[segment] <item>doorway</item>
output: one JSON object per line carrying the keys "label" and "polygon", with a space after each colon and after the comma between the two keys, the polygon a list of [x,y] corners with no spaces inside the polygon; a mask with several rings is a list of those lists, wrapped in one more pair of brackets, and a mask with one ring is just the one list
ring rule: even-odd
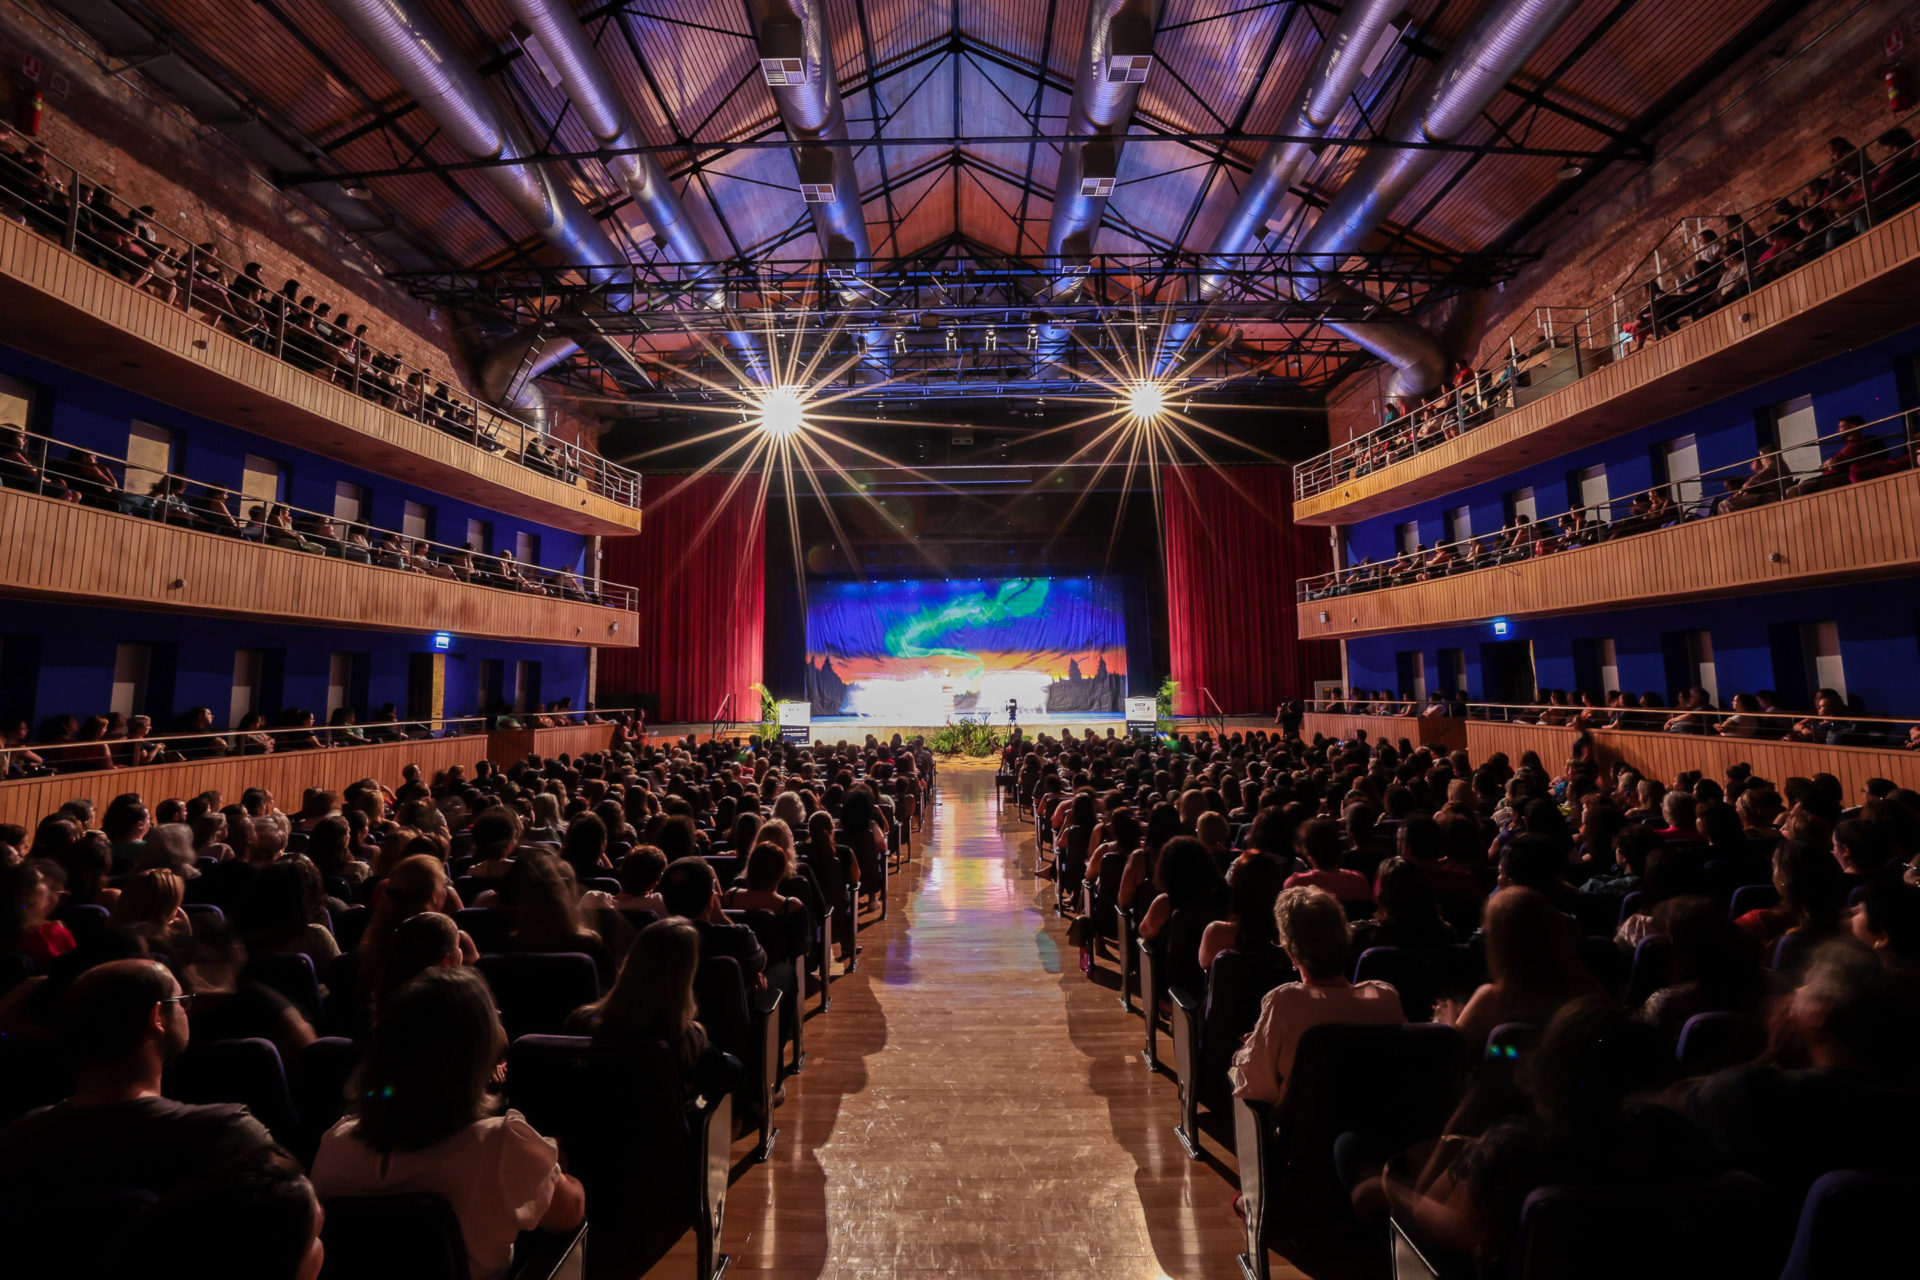
{"label": "doorway", "polygon": [[1534,702],[1536,689],[1533,651],[1530,640],[1519,639],[1481,642],[1481,659],[1483,695],[1492,704],[1528,705]]}

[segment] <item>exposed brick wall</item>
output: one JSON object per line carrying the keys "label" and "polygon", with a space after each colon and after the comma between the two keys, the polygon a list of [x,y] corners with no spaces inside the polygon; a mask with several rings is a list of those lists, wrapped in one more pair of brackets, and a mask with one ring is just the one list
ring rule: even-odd
{"label": "exposed brick wall", "polygon": [[[1836,134],[1864,144],[1894,122],[1883,97],[1883,37],[1907,6],[1858,5],[1856,0],[1816,0],[1659,127],[1651,138],[1656,158],[1651,166],[1615,164],[1514,248],[1544,255],[1498,293],[1489,293],[1452,320],[1449,349],[1469,353],[1477,365],[1492,359],[1508,333],[1536,307],[1590,303],[1610,294],[1682,218],[1747,208],[1765,198],[1786,194],[1823,170],[1825,139]],[[1376,365],[1349,377],[1328,396],[1329,437],[1336,444],[1379,424],[1383,378]],[[1910,46],[1904,68],[1910,96],[1920,92],[1920,67]]]}
{"label": "exposed brick wall", "polygon": [[154,205],[157,222],[196,241],[216,241],[225,257],[229,244],[244,247],[245,259],[261,262],[264,276],[275,288],[289,278],[300,280],[307,291],[369,325],[370,342],[466,387],[468,374],[445,320],[378,274],[377,263],[314,207],[273,187],[238,149],[211,136],[197,121],[131,72],[118,77],[105,74],[98,50],[63,22],[0,5],[0,68],[4,68],[6,118],[15,120],[26,83],[20,75],[23,52],[40,59],[42,89],[49,87],[53,72],[63,73],[70,88],[63,101],[48,92],[39,138],[51,153],[135,205]]}

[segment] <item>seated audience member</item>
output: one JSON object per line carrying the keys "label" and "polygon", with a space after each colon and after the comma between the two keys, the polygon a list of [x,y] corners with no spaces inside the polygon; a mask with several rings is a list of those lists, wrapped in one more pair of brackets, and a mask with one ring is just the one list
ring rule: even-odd
{"label": "seated audience member", "polygon": [[58,864],[26,862],[0,866],[0,954],[11,952],[27,956],[42,968],[53,960],[74,950],[76,942],[66,925],[49,918],[59,903],[59,889],[48,876],[48,866],[58,870]]}
{"label": "seated audience member", "polygon": [[670,863],[660,878],[659,891],[670,915],[691,921],[700,938],[702,958],[727,955],[738,961],[749,986],[761,985],[767,965],[767,957],[752,929],[730,922],[724,913],[719,884],[710,864],[698,857],[684,857]]}
{"label": "seated audience member", "polygon": [[190,941],[193,931],[191,922],[184,910],[185,882],[173,871],[162,868],[148,868],[128,877],[112,910],[113,920],[158,948]]}
{"label": "seated audience member", "polygon": [[511,1269],[515,1237],[523,1230],[573,1231],[585,1218],[585,1193],[579,1182],[562,1171],[557,1144],[536,1132],[516,1110],[498,1114],[489,1087],[507,1045],[491,992],[477,972],[464,968],[434,968],[396,990],[385,1004],[366,1056],[350,1085],[348,1114],[323,1136],[312,1170],[313,1185],[322,1196],[428,1193],[446,1197],[458,1219],[473,1280],[501,1280]]}
{"label": "seated audience member", "polygon": [[1828,1170],[1851,1169],[1903,1176],[1920,1133],[1920,1094],[1912,1086],[1920,1013],[1910,979],[1887,971],[1868,949],[1847,938],[1819,946],[1801,983],[1773,1021],[1770,1049],[1757,1063],[1732,1068],[1701,1079],[1684,1099],[1684,1111],[1729,1163],[1764,1178],[1787,1203],[1797,1203],[1809,1182]]}
{"label": "seated audience member", "polygon": [[1293,873],[1286,879],[1285,888],[1308,886],[1324,889],[1344,902],[1367,902],[1372,900],[1373,891],[1366,875],[1339,867],[1342,851],[1338,826],[1330,820],[1318,819],[1301,824],[1296,837],[1296,847],[1313,869]]}
{"label": "seated audience member", "polygon": [[0,1133],[0,1214],[13,1215],[36,1203],[75,1204],[129,1190],[163,1195],[194,1176],[262,1159],[273,1147],[267,1130],[239,1104],[189,1105],[162,1097],[162,1072],[187,1046],[189,1035],[188,996],[166,967],[150,959],[121,959],[98,965],[77,977],[59,1002],[59,1034],[74,1071],[74,1091],[64,1102],[28,1113]]}
{"label": "seated audience member", "polygon": [[656,890],[667,865],[665,856],[656,846],[639,845],[621,860],[616,872],[621,885],[621,893],[614,898],[615,907],[622,910],[650,910],[663,917],[669,914],[664,900]]}
{"label": "seated audience member", "polygon": [[1493,1029],[1510,1021],[1544,1026],[1563,1005],[1580,997],[1600,993],[1601,988],[1579,956],[1575,943],[1575,925],[1543,895],[1528,888],[1510,887],[1497,892],[1488,903],[1484,922],[1488,979],[1461,1009],[1442,999],[1435,1020],[1454,1023],[1471,1053],[1477,1056]]}
{"label": "seated audience member", "polygon": [[1791,486],[1787,491],[1789,496],[1800,496],[1846,485],[1851,481],[1851,469],[1858,463],[1866,461],[1876,452],[1877,446],[1864,435],[1865,419],[1858,415],[1846,415],[1839,420],[1834,441],[1839,446],[1826,456],[1819,471]]}
{"label": "seated audience member", "polygon": [[1718,1161],[1700,1137],[1652,1099],[1671,1065],[1653,1032],[1604,997],[1584,996],[1568,1003],[1543,1027],[1539,1042],[1521,1060],[1515,1076],[1527,1104],[1525,1112],[1497,1122],[1478,1137],[1443,1142],[1416,1184],[1394,1174],[1366,1180],[1355,1194],[1355,1206],[1365,1221],[1388,1211],[1427,1252],[1488,1275],[1507,1271],[1506,1246],[1513,1239],[1529,1194],[1545,1185],[1608,1187],[1698,1179],[1717,1171]]}
{"label": "seated audience member", "polygon": [[1841,870],[1828,847],[1789,839],[1781,843],[1774,852],[1772,881],[1781,898],[1776,906],[1751,910],[1736,918],[1735,924],[1770,953],[1780,938],[1790,933],[1809,938],[1838,932],[1845,896]]}
{"label": "seated audience member", "polygon": [[1226,949],[1258,956],[1278,953],[1279,944],[1274,905],[1284,889],[1292,886],[1286,882],[1284,865],[1271,855],[1258,854],[1237,861],[1227,870],[1228,918],[1207,924],[1200,941],[1198,963],[1203,972],[1209,971],[1215,957]]}
{"label": "seated audience member", "polygon": [[395,929],[389,941],[381,978],[383,985],[376,995],[376,1008],[394,992],[428,969],[459,967],[474,960],[462,948],[463,934],[449,916],[429,910],[409,917]]}
{"label": "seated audience member", "polygon": [[1372,918],[1352,924],[1353,959],[1370,947],[1395,947],[1417,950],[1431,950],[1458,942],[1457,933],[1440,914],[1428,874],[1409,858],[1396,856],[1383,863],[1379,873],[1376,911]]}
{"label": "seated audience member", "polygon": [[1279,943],[1301,975],[1302,980],[1277,987],[1264,997],[1258,1022],[1229,1068],[1236,1097],[1277,1103],[1287,1087],[1301,1036],[1311,1027],[1329,1024],[1362,1025],[1394,1025],[1405,1021],[1398,995],[1389,984],[1371,981],[1353,985],[1346,976],[1351,937],[1346,917],[1338,899],[1323,890],[1305,886],[1284,890],[1274,906]]}
{"label": "seated audience member", "polygon": [[1760,1018],[1771,1002],[1787,985],[1762,965],[1752,941],[1729,921],[1725,909],[1717,901],[1700,895],[1668,899],[1655,909],[1654,931],[1669,939],[1671,956],[1668,984],[1648,997],[1638,1016],[1657,1028],[1667,1049],[1675,1049],[1688,1018],[1710,1012],[1734,1012]]}
{"label": "seated audience member", "polygon": [[[1138,936],[1151,943],[1166,937],[1162,947],[1167,985],[1204,990],[1205,975],[1198,962],[1200,941],[1206,923],[1224,917],[1227,907],[1226,884],[1211,854],[1193,837],[1179,836],[1167,841],[1155,865],[1155,887],[1158,891],[1141,920]],[[1176,920],[1191,927],[1175,928]]]}
{"label": "seated audience member", "polygon": [[139,1212],[115,1241],[109,1256],[109,1272],[115,1275],[140,1275],[145,1280],[318,1280],[326,1255],[320,1238],[324,1217],[315,1194],[297,1161],[285,1151],[273,1150],[240,1166],[210,1169],[182,1183]]}
{"label": "seated audience member", "polygon": [[302,1050],[315,1039],[315,1031],[303,1013],[280,993],[243,977],[248,954],[223,920],[204,921],[188,946],[182,949],[180,970],[193,1001],[192,1017],[196,1036],[203,1041],[257,1038],[273,1042],[285,1063],[296,1063]]}
{"label": "seated audience member", "polygon": [[1920,888],[1896,879],[1882,879],[1867,883],[1851,916],[1850,925],[1853,936],[1873,949],[1890,968],[1920,973]]}
{"label": "seated audience member", "polygon": [[1786,472],[1777,450],[1766,450],[1753,461],[1750,473],[1744,477],[1733,477],[1726,480],[1727,494],[1720,499],[1718,509],[1723,512],[1734,512],[1781,499]]}
{"label": "seated audience member", "polygon": [[502,882],[500,894],[511,914],[510,941],[512,951],[532,953],[583,953],[592,958],[604,984],[614,975],[613,958],[601,934],[581,922],[578,890],[565,863],[551,855],[524,850]]}
{"label": "seated audience member", "polygon": [[746,856],[743,885],[728,889],[722,893],[723,907],[736,910],[764,910],[780,916],[805,910],[804,903],[797,898],[787,896],[780,891],[789,869],[789,853],[778,844],[766,839],[763,828],[762,841],[754,846]]}
{"label": "seated audience member", "polygon": [[700,937],[687,920],[668,918],[656,922],[639,932],[611,990],[599,1001],[576,1010],[567,1023],[569,1033],[591,1036],[597,1044],[613,1046],[644,1040],[663,1040],[674,1051],[687,1097],[734,1092],[744,1083],[745,1069],[738,1059],[714,1047],[696,1017],[694,982],[700,957]]}

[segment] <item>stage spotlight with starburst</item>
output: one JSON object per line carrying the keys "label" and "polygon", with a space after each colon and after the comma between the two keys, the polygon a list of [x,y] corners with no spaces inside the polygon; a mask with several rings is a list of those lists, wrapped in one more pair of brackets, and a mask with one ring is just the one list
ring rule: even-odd
{"label": "stage spotlight with starburst", "polygon": [[1126,402],[1130,414],[1137,419],[1148,422],[1158,419],[1166,409],[1167,395],[1165,384],[1156,379],[1147,379],[1134,382],[1128,388]]}
{"label": "stage spotlight with starburst", "polygon": [[781,438],[794,436],[803,430],[807,424],[805,396],[799,388],[788,386],[779,386],[767,390],[759,398],[757,423],[760,431],[768,435]]}

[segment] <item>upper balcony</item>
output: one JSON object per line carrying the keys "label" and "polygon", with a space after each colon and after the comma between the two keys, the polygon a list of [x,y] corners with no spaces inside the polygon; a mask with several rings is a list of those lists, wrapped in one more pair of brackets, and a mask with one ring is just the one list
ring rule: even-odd
{"label": "upper balcony", "polygon": [[1482,621],[1494,617],[1544,616],[1784,590],[1920,573],[1920,473],[1913,469],[1920,414],[1908,413],[1821,438],[1795,473],[1786,454],[1776,453],[1551,518],[1511,525],[1499,534],[1421,549],[1389,564],[1367,564],[1299,581],[1298,634],[1304,638],[1349,638]]}
{"label": "upper balcony", "polygon": [[560,441],[389,356],[267,285],[245,282],[236,265],[247,260],[238,243],[197,243],[119,203],[99,183],[41,151],[17,156],[0,148],[0,342],[73,367],[84,356],[84,372],[246,431],[318,452],[491,509],[586,534],[630,534],[640,527],[640,477],[591,451]]}
{"label": "upper balcony", "polygon": [[1819,201],[1761,237],[1757,228],[1774,220],[1772,199],[1730,220],[1724,240],[1698,217],[1681,223],[1613,295],[1589,307],[1539,309],[1508,337],[1501,359],[1462,384],[1297,467],[1294,518],[1304,524],[1345,524],[1438,497],[1708,404],[1750,386],[1914,325],[1912,299],[1920,269],[1920,158],[1901,152],[1832,187]]}
{"label": "upper balcony", "polygon": [[638,643],[632,588],[581,581],[567,570],[554,571],[365,526],[344,526],[326,515],[272,503],[234,512],[229,489],[173,475],[131,469],[127,463],[23,432],[0,434],[0,594],[119,606],[421,634],[444,631],[464,636],[542,643],[627,647]]}

